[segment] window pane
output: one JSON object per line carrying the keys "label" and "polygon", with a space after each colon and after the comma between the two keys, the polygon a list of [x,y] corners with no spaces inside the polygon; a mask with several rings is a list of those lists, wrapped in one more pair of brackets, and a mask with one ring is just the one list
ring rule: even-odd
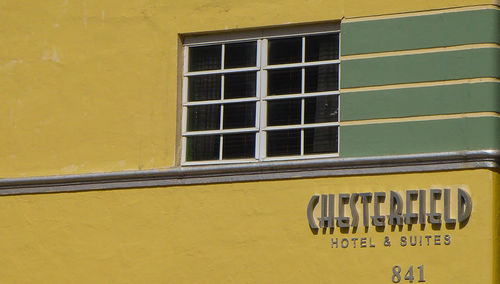
{"label": "window pane", "polygon": [[227,99],[247,97],[256,97],[256,72],[244,72],[242,73],[234,73],[226,74],[224,80],[224,98]]}
{"label": "window pane", "polygon": [[220,128],[220,105],[203,105],[201,106],[194,106],[188,107],[188,119],[187,130],[190,131],[213,130]]}
{"label": "window pane", "polygon": [[297,38],[276,39],[268,41],[268,65],[280,64],[291,63],[297,63],[302,61],[302,37],[295,37]]}
{"label": "window pane", "polygon": [[221,69],[221,45],[213,45],[215,46],[191,47],[189,49],[189,71],[197,71],[206,70]]}
{"label": "window pane", "polygon": [[301,68],[290,68],[290,69],[268,70],[268,95],[294,94],[301,93]]}
{"label": "window pane", "polygon": [[307,154],[338,153],[337,146],[337,141],[338,137],[337,132],[338,127],[323,127],[317,128],[304,129],[304,153]]}
{"label": "window pane", "polygon": [[250,102],[248,103],[232,103],[224,105],[223,122],[223,129],[240,128],[255,127],[255,120],[256,102]]}
{"label": "window pane", "polygon": [[305,67],[305,92],[316,92],[327,91],[338,90],[338,64],[331,64],[329,65],[325,65],[309,67]]}
{"label": "window pane", "polygon": [[338,95],[330,95],[328,96],[322,96],[311,98],[305,98],[305,123],[310,123],[331,122],[338,121]]}
{"label": "window pane", "polygon": [[243,43],[225,44],[225,53],[224,68],[230,68],[245,67],[256,66],[256,46],[257,46],[256,42],[246,42],[248,43]]}
{"label": "window pane", "polygon": [[215,100],[220,99],[221,91],[221,75],[203,75],[201,76],[194,76],[188,78],[188,101],[192,101]]}
{"label": "window pane", "polygon": [[267,132],[267,156],[271,157],[276,156],[296,155],[300,155],[300,142],[301,138],[300,134],[300,130],[294,130],[289,130],[271,131]]}
{"label": "window pane", "polygon": [[308,62],[312,61],[333,60],[338,59],[339,49],[339,39],[338,34],[331,34],[327,35],[323,35],[311,36],[306,37],[305,61]]}
{"label": "window pane", "polygon": [[285,125],[300,124],[301,120],[301,99],[291,99],[289,100],[278,100],[268,101],[267,106],[268,111],[267,116],[267,126]]}
{"label": "window pane", "polygon": [[249,158],[255,158],[255,145],[256,133],[244,133],[242,134],[228,134],[223,136],[223,159]]}
{"label": "window pane", "polygon": [[219,146],[220,140],[219,135],[204,135],[202,136],[197,136],[187,137],[187,149],[186,160],[189,161],[216,160],[220,159],[219,158]]}

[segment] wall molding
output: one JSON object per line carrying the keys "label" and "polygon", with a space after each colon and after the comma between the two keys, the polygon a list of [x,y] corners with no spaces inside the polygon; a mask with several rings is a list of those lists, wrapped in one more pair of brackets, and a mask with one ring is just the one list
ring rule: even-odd
{"label": "wall molding", "polygon": [[477,150],[475,151],[464,151],[401,155],[353,158],[333,158],[309,160],[264,162],[258,163],[179,167],[161,170],[128,171],[118,172],[72,175],[0,179],[0,195],[10,195],[104,190],[151,187],[160,187],[188,185],[241,182],[321,177],[403,173],[477,169],[500,169],[500,150]]}

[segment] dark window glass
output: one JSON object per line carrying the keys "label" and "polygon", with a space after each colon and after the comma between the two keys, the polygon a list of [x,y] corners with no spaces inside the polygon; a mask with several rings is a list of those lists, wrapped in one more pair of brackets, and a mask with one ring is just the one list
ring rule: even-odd
{"label": "dark window glass", "polygon": [[202,75],[200,76],[193,76],[188,78],[188,101],[192,101],[215,100],[220,99],[221,91],[221,75]]}
{"label": "dark window glass", "polygon": [[338,34],[331,34],[327,35],[323,35],[311,36],[306,37],[305,58],[306,62],[314,61],[333,60],[338,59],[339,49],[339,39]]}
{"label": "dark window glass", "polygon": [[300,155],[300,143],[301,139],[300,130],[293,129],[295,130],[287,130],[271,131],[267,132],[267,156],[271,157],[276,156],[296,155]]}
{"label": "dark window glass", "polygon": [[270,126],[283,125],[287,125],[300,124],[301,120],[301,99],[291,99],[289,100],[278,100],[268,101],[267,106],[268,111],[267,114],[267,125]]}
{"label": "dark window glass", "polygon": [[223,122],[223,129],[240,128],[255,127],[255,113],[256,109],[255,102],[250,102],[248,103],[232,103],[224,105]]}
{"label": "dark window glass", "polygon": [[268,70],[268,95],[272,95],[293,94],[301,93],[301,68],[290,68],[290,69]]}
{"label": "dark window glass", "polygon": [[219,158],[219,144],[220,142],[219,135],[204,135],[202,136],[195,136],[187,137],[187,149],[186,160],[189,161],[216,160],[220,159]]}
{"label": "dark window glass", "polygon": [[220,128],[220,105],[202,105],[200,106],[192,106],[188,107],[188,119],[187,130],[190,131],[215,130]]}
{"label": "dark window glass", "polygon": [[234,73],[226,74],[224,80],[224,98],[227,99],[249,97],[256,97],[256,72],[244,72],[242,73]]}
{"label": "dark window glass", "polygon": [[337,127],[323,127],[319,128],[314,128],[304,129],[304,154],[313,154],[334,153],[338,153],[337,147],[338,141],[337,143],[338,136]]}
{"label": "dark window glass", "polygon": [[331,64],[329,65],[325,65],[309,67],[305,67],[305,92],[316,92],[327,91],[338,90],[338,64]]}
{"label": "dark window glass", "polygon": [[221,45],[213,45],[215,46],[191,47],[189,49],[189,71],[199,71],[206,70],[221,69]]}
{"label": "dark window glass", "polygon": [[255,145],[256,133],[243,133],[241,134],[227,134],[223,136],[223,159],[251,158],[255,158]]}
{"label": "dark window glass", "polygon": [[302,58],[302,40],[301,36],[296,38],[290,38],[269,40],[268,45],[268,65],[281,64],[292,63],[296,63],[301,62]]}
{"label": "dark window glass", "polygon": [[338,97],[335,95],[331,95],[327,96],[322,96],[310,98],[305,98],[305,123],[312,123],[331,122],[338,121]]}
{"label": "dark window glass", "polygon": [[256,66],[256,42],[246,42],[248,43],[243,43],[225,44],[225,52],[224,67],[225,69],[232,68],[245,67]]}

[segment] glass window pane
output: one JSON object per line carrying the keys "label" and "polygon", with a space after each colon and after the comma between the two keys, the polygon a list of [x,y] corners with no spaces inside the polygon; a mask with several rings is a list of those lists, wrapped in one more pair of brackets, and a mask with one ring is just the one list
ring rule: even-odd
{"label": "glass window pane", "polygon": [[293,94],[301,93],[301,82],[302,78],[301,73],[301,68],[290,68],[290,69],[268,70],[268,95],[272,95]]}
{"label": "glass window pane", "polygon": [[201,76],[193,76],[188,78],[188,101],[192,101],[215,100],[220,99],[221,91],[221,75],[203,75]]}
{"label": "glass window pane", "polygon": [[306,37],[305,58],[305,62],[316,61],[329,60],[333,60],[338,59],[339,49],[339,39],[338,34],[330,34],[328,35],[324,35],[310,36]]}
{"label": "glass window pane", "polygon": [[190,131],[215,130],[220,128],[220,105],[203,105],[201,106],[192,106],[188,107],[188,119],[187,130]]}
{"label": "glass window pane", "polygon": [[271,157],[276,156],[296,155],[300,155],[300,140],[301,142],[300,130],[293,129],[295,130],[289,130],[271,131],[267,132],[267,156]]}
{"label": "glass window pane", "polygon": [[256,66],[256,50],[257,42],[246,42],[248,43],[243,43],[225,44],[225,54],[224,67],[225,69],[232,68],[245,67]]}
{"label": "glass window pane", "polygon": [[242,128],[255,127],[255,123],[256,117],[255,119],[256,103],[254,102],[250,102],[246,103],[236,103],[224,104],[223,123],[223,128],[225,129],[238,128]]}
{"label": "glass window pane", "polygon": [[331,64],[329,65],[325,65],[309,67],[305,67],[305,92],[316,92],[327,91],[338,90],[338,64]]}
{"label": "glass window pane", "polygon": [[227,99],[249,97],[256,97],[256,72],[244,72],[242,73],[234,73],[226,74],[224,80],[224,98]]}
{"label": "glass window pane", "polygon": [[285,125],[300,124],[301,120],[301,99],[291,99],[289,100],[278,100],[268,101],[267,106],[268,113],[267,114],[267,126]]}
{"label": "glass window pane", "polygon": [[243,133],[241,134],[231,134],[223,135],[223,159],[251,158],[255,158],[255,147],[256,133]]}
{"label": "glass window pane", "polygon": [[189,50],[189,71],[199,71],[206,70],[221,69],[221,45],[212,45],[214,46],[190,47]]}
{"label": "glass window pane", "polygon": [[187,147],[186,160],[189,161],[216,160],[220,159],[219,158],[219,153],[220,135],[202,135],[196,136],[187,137]]}
{"label": "glass window pane", "polygon": [[314,128],[304,129],[304,153],[307,154],[337,153],[338,151],[337,147],[338,143],[338,127],[322,127],[320,128]]}
{"label": "glass window pane", "polygon": [[295,37],[297,38],[274,39],[268,41],[268,65],[280,64],[293,63],[297,63],[302,61],[302,37]]}
{"label": "glass window pane", "polygon": [[305,123],[310,123],[333,122],[338,121],[338,95],[330,95],[328,96],[322,96],[310,98],[305,98]]}

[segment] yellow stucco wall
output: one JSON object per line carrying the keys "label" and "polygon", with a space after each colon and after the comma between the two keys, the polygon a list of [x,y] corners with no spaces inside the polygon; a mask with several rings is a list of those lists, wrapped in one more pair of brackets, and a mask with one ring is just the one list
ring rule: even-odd
{"label": "yellow stucco wall", "polygon": [[273,1],[211,0],[156,1],[77,1],[69,0],[47,1],[21,1],[7,0],[0,3],[0,109],[0,128],[2,135],[0,142],[0,178],[67,174],[160,168],[168,168],[176,163],[176,128],[178,54],[179,34],[314,22],[338,20],[344,18],[489,4],[498,4],[498,0],[426,0],[410,1],[390,0],[380,1],[314,0],[310,1],[284,0]]}
{"label": "yellow stucco wall", "polygon": [[[485,284],[492,283],[498,262],[493,263],[494,251],[498,252],[498,220],[492,214],[494,205],[498,209],[498,186],[499,174],[488,170],[469,170],[463,171],[348,177],[340,177],[209,185],[15,196],[0,197],[0,278],[3,283],[355,283],[391,283],[392,267],[399,264],[405,272],[413,264],[417,278],[417,266],[424,265],[426,283],[478,283]],[[456,190],[459,186],[468,191],[473,199],[472,215],[467,225],[461,228],[434,230],[429,224],[423,230],[418,226],[392,231],[388,225],[383,232],[378,232],[371,226],[366,234],[362,226],[356,233],[326,232],[315,235],[309,228],[306,216],[306,207],[312,195],[318,193],[343,193],[440,188],[446,187]],[[451,245],[400,247],[398,239],[402,236],[422,236],[451,234]],[[371,236],[376,248],[330,248],[331,237],[346,238]],[[382,246],[385,235],[392,239],[392,247]],[[438,210],[442,210],[442,202],[438,202]]]}
{"label": "yellow stucco wall", "polygon": [[[424,265],[426,283],[497,283],[500,279],[498,266],[500,222],[500,173],[488,170],[463,171],[323,178],[65,193],[1,196],[0,201],[0,283],[281,283],[391,283],[392,266],[402,265],[404,273],[408,267]],[[20,1],[9,0],[0,2],[0,131],[0,178],[120,171],[125,170],[168,168],[175,165],[176,157],[179,34],[255,28],[408,12],[492,4],[499,5],[498,0],[383,0],[244,1],[240,0],[86,1]],[[465,188],[471,195],[474,203],[471,220],[464,228],[433,230],[432,226],[407,228],[377,232],[372,226],[367,233],[361,226],[356,233],[344,234],[338,231],[314,234],[307,225],[306,208],[312,194],[365,192],[439,188]],[[436,234],[453,236],[450,246],[400,247],[397,239],[402,236],[423,236]],[[330,248],[330,238],[373,237],[376,248]],[[385,235],[393,241],[391,248],[382,246]]]}

